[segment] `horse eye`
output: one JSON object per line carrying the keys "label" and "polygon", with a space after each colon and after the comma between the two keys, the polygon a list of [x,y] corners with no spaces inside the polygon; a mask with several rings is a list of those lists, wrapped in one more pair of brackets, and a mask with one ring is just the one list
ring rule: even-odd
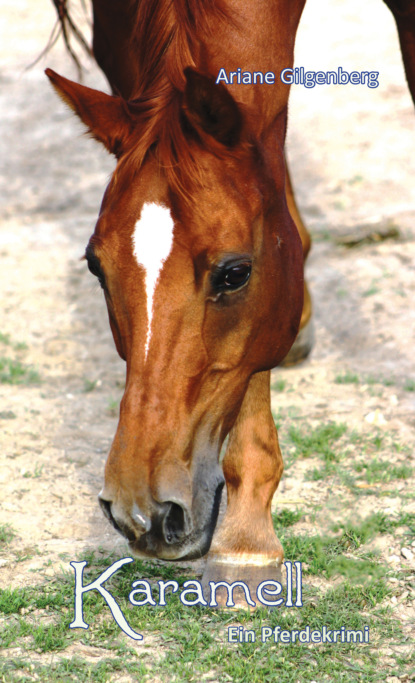
{"label": "horse eye", "polygon": [[240,263],[230,266],[223,267],[214,275],[213,282],[214,289],[219,292],[231,292],[239,289],[244,285],[245,285],[249,278],[251,273],[251,265],[248,261],[243,263]]}
{"label": "horse eye", "polygon": [[88,247],[86,251],[85,256],[87,263],[88,268],[92,275],[94,275],[98,280],[101,287],[105,290],[105,277],[101,267],[100,261],[99,260],[90,247]]}
{"label": "horse eye", "polygon": [[98,267],[97,266],[96,262],[93,261],[89,259],[87,259],[87,266],[90,272],[93,276],[98,277],[100,276],[100,271]]}
{"label": "horse eye", "polygon": [[250,275],[251,271],[251,266],[248,264],[240,264],[229,269],[225,274],[224,283],[226,287],[237,288],[243,285],[248,279]]}

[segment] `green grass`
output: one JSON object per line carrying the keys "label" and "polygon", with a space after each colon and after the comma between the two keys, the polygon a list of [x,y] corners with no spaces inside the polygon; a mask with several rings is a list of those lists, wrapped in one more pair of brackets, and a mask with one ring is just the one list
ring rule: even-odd
{"label": "green grass", "polygon": [[22,607],[26,607],[28,605],[28,601],[26,599],[24,590],[17,589],[13,590],[7,589],[0,589],[0,613],[7,614],[11,614],[19,612]]}
{"label": "green grass", "polygon": [[400,465],[396,465],[388,461],[379,459],[375,459],[368,462],[363,462],[353,463],[353,467],[355,471],[362,474],[367,483],[371,484],[376,483],[386,483],[398,479],[408,479],[412,474],[414,469],[410,466],[405,464]]}
{"label": "green grass", "polygon": [[[331,477],[336,477],[339,482],[353,490],[357,486],[363,481],[370,485],[381,484],[386,484],[398,480],[405,480],[413,476],[414,468],[406,464],[395,464],[389,460],[379,458],[363,459],[357,460],[356,456],[350,460],[345,454],[337,457],[335,460],[326,460],[322,466],[313,468],[306,472],[305,479],[309,481],[324,481]],[[381,449],[383,444],[383,437],[376,436],[367,440],[365,452],[371,454],[377,450]],[[355,473],[361,476],[356,477]]]}
{"label": "green grass", "polygon": [[415,380],[411,379],[407,379],[404,386],[404,389],[409,392],[414,392],[415,390]]}
{"label": "green grass", "polygon": [[[2,355],[0,358],[0,384],[22,385],[40,384],[40,378],[37,370],[31,366],[24,363],[20,360],[7,355]],[[0,333],[0,342],[4,347],[8,347],[8,351],[13,350],[17,352],[25,351],[29,348],[25,342],[13,342],[9,334]]]}
{"label": "green grass", "polygon": [[[306,499],[295,509],[284,506],[272,516],[276,531],[283,545],[286,558],[303,564],[304,605],[301,609],[259,610],[252,614],[245,611],[217,611],[207,608],[182,606],[178,596],[169,594],[166,608],[131,606],[128,601],[132,582],[144,577],[152,583],[155,597],[159,594],[155,581],[175,579],[181,585],[193,576],[178,563],[165,564],[137,561],[125,566],[105,584],[116,598],[131,627],[144,635],[144,644],[134,645],[116,624],[102,596],[95,592],[84,595],[84,617],[90,629],[68,629],[73,617],[74,575],[68,564],[70,559],[87,560],[83,583],[92,581],[117,558],[100,551],[62,558],[63,571],[49,579],[37,569],[38,585],[4,589],[0,593],[0,609],[3,619],[0,636],[3,659],[0,663],[0,681],[44,680],[53,683],[84,681],[103,683],[117,681],[127,675],[140,682],[227,681],[238,683],[288,683],[322,681],[349,683],[384,680],[389,676],[410,675],[410,659],[399,650],[399,646],[409,644],[398,620],[389,606],[391,598],[404,590],[401,585],[388,583],[388,577],[394,576],[405,581],[405,591],[410,589],[408,566],[392,569],[368,543],[388,533],[409,548],[415,536],[415,514],[403,511],[394,515],[375,513],[363,519],[358,518],[360,492],[354,485],[356,480],[384,484],[396,479],[403,481],[412,474],[411,466],[389,461],[391,453],[408,451],[407,445],[396,442],[394,433],[376,430],[367,435],[350,430],[343,424],[330,422],[311,427],[302,419],[293,425],[290,417],[296,410],[288,405],[279,416],[283,423],[283,451],[291,449],[291,459],[310,458],[322,468],[315,468],[315,480],[331,478],[330,486],[348,482],[347,500],[338,495],[332,508],[317,507]],[[371,642],[366,645],[333,644],[321,645],[261,643],[258,634],[256,643],[228,643],[228,626],[238,624],[259,634],[262,626],[279,627],[290,630],[306,628],[357,629],[370,626]],[[77,644],[83,647],[83,656],[69,657],[67,647]],[[99,658],[86,658],[89,645],[100,649]],[[0,539],[11,540],[10,529],[0,526]],[[327,527],[334,509],[340,521]],[[384,647],[393,648],[386,661],[381,654]],[[24,650],[24,655],[12,656],[16,645]],[[326,524],[324,533],[316,533],[322,526],[322,519]],[[312,533],[302,533],[305,523]]]}
{"label": "green grass", "polygon": [[286,381],[282,379],[276,379],[271,385],[271,389],[274,391],[279,392],[283,392],[286,387]]}
{"label": "green grass", "polygon": [[379,574],[379,568],[384,575],[385,570],[379,567],[378,563],[370,561],[368,562],[358,557],[346,557],[345,553],[359,548],[361,544],[361,536],[358,529],[354,529],[350,526],[343,529],[341,535],[329,536],[294,534],[290,533],[280,528],[277,523],[276,531],[284,547],[286,558],[305,563],[307,572],[315,576],[323,576],[328,579],[337,574],[349,577],[359,576],[363,580],[370,573]]}
{"label": "green grass", "polygon": [[299,510],[294,510],[282,509],[277,512],[273,513],[273,519],[275,527],[280,529],[289,527],[295,525],[304,515],[303,511]]}
{"label": "green grass", "polygon": [[311,469],[305,473],[305,477],[306,481],[325,481],[332,477],[337,477],[340,483],[350,487],[354,485],[354,480],[349,473],[346,468],[333,461],[327,461],[320,467],[316,467]]}
{"label": "green grass", "polygon": [[365,552],[363,546],[379,534],[394,533],[398,527],[406,527],[405,535],[410,542],[415,532],[415,513],[402,513],[396,517],[388,516],[382,513],[376,513],[363,520],[356,522],[343,522],[332,526],[333,535],[313,535],[295,534],[280,522],[278,514],[274,515],[274,523],[277,534],[283,545],[286,557],[294,561],[299,561],[305,564],[308,573],[315,576],[323,576],[328,579],[335,575],[340,575],[350,579],[357,579],[363,583],[371,577],[384,577],[389,569],[379,561],[376,554]]}
{"label": "green grass", "polygon": [[[0,676],[9,683],[34,677],[50,682],[89,681],[105,683],[127,674],[137,681],[231,681],[238,683],[293,683],[301,677],[301,681],[324,680],[337,681],[376,680],[379,667],[379,642],[402,642],[403,637],[398,623],[382,602],[392,594],[384,578],[369,579],[362,586],[348,580],[323,592],[305,583],[304,604],[301,609],[284,609],[268,612],[263,608],[254,613],[217,611],[199,607],[185,608],[174,594],[168,599],[166,608],[145,607],[128,609],[126,598],[132,582],[140,578],[176,578],[180,584],[184,579],[179,568],[152,565],[138,561],[125,567],[105,585],[115,595],[132,628],[144,634],[144,644],[133,649],[129,640],[116,625],[102,597],[94,592],[84,596],[84,617],[91,627],[87,630],[69,630],[68,625],[73,617],[73,576],[66,572],[47,584],[7,594],[6,605],[13,605],[18,611],[29,610],[23,615],[6,613],[6,626],[3,632],[3,647],[13,647],[24,639],[26,657],[4,657],[0,664]],[[313,646],[298,643],[286,645],[260,641],[262,626],[292,630],[313,629],[362,629],[368,625],[374,646],[345,644]],[[67,658],[65,648],[74,642],[100,648],[102,654],[97,661],[87,661],[78,656]],[[227,640],[228,626],[238,624],[257,633],[256,642],[229,644]],[[86,570],[85,578],[91,580],[110,564],[113,558],[96,559]],[[408,663],[394,659],[381,673],[404,671]],[[31,659],[31,652],[54,655],[41,662]],[[287,517],[284,522],[291,523],[294,519]]]}
{"label": "green grass", "polygon": [[351,431],[348,435],[348,439],[351,446],[356,449],[358,455],[371,455],[380,451],[383,450],[390,456],[390,452],[404,452],[409,454],[410,450],[408,446],[394,440],[394,433],[382,432],[378,429],[371,435],[361,433],[356,430]]}
{"label": "green grass", "polygon": [[28,345],[24,342],[12,342],[11,338],[9,334],[5,334],[0,332],[0,343],[6,346],[11,346],[14,350],[19,351],[26,350],[28,349]]}
{"label": "green grass", "polygon": [[344,373],[336,375],[334,382],[337,384],[356,384],[365,383],[369,385],[373,385],[378,384],[385,386],[394,386],[394,379],[386,377],[381,377],[377,378],[371,375],[359,377],[359,375],[348,370],[347,369]]}
{"label": "green grass", "polygon": [[4,410],[6,411],[0,411],[0,419],[16,419],[17,417],[17,416],[13,411],[9,410]]}
{"label": "green grass", "polygon": [[32,471],[25,471],[23,475],[21,475],[25,478],[39,478],[41,477],[44,466],[44,464],[38,465],[40,464],[36,464],[34,470]]}
{"label": "green grass", "polygon": [[[0,663],[0,679],[11,683],[34,678],[50,682],[91,681],[99,683],[116,680],[127,673],[138,681],[215,681],[291,683],[318,680],[340,681],[379,681],[379,646],[405,643],[399,623],[384,602],[391,597],[393,588],[385,581],[389,570],[374,553],[364,549],[365,545],[379,534],[403,532],[410,538],[415,532],[415,514],[402,512],[394,517],[379,513],[358,521],[354,520],[333,525],[329,534],[308,536],[295,533],[295,525],[304,518],[304,510],[283,509],[274,515],[276,530],[284,546],[286,558],[303,562],[304,605],[301,609],[259,610],[255,613],[218,611],[200,607],[189,608],[182,605],[177,595],[170,594],[165,608],[127,606],[133,580],[144,578],[152,582],[157,597],[155,581],[175,579],[180,585],[192,576],[178,564],[158,564],[139,561],[123,566],[105,585],[116,598],[131,627],[144,635],[144,644],[132,647],[132,642],[120,631],[101,595],[94,591],[84,595],[84,619],[90,626],[88,630],[68,628],[73,618],[73,570],[65,570],[39,585],[0,590],[0,611],[5,619],[0,637],[3,651],[24,643],[25,657],[5,656]],[[348,629],[370,628],[371,645],[336,644],[315,647],[298,643],[286,645],[260,641],[261,626],[285,629],[339,629],[343,626]],[[81,557],[88,562],[84,575],[84,584],[93,580],[117,558],[90,552]],[[97,661],[65,656],[66,647],[74,643],[100,648],[101,655]],[[228,643],[227,630],[230,624],[240,625],[258,634],[255,643]],[[382,667],[382,677],[408,671],[408,661],[397,652]],[[315,588],[309,580],[313,577],[324,578],[343,577],[340,583],[324,589]],[[339,438],[342,430],[332,430],[327,438]],[[37,662],[30,655],[35,652],[48,658]]]}
{"label": "green grass", "polygon": [[98,380],[89,380],[88,378],[84,378],[84,390],[83,388],[84,393],[89,393],[93,391],[96,387],[98,383]]}
{"label": "green grass", "polygon": [[371,296],[380,292],[380,287],[378,287],[378,284],[381,278],[374,278],[370,284],[369,288],[362,293],[362,297],[367,297]]}
{"label": "green grass", "polygon": [[336,292],[337,296],[341,299],[343,299],[347,297],[349,293],[346,289],[342,288],[338,288]]}
{"label": "green grass", "polygon": [[393,386],[395,383],[394,379],[389,377],[377,377],[372,375],[368,375],[363,378],[363,381],[367,384],[371,386],[378,384],[388,387],[389,386]]}
{"label": "green grass", "polygon": [[107,408],[107,412],[108,412],[110,416],[114,417],[118,416],[119,412],[120,404],[120,400],[110,397],[108,400]]}
{"label": "green grass", "polygon": [[354,185],[360,183],[364,181],[364,177],[358,174],[356,175],[355,175],[347,181],[347,184],[352,185]]}
{"label": "green grass", "polygon": [[38,371],[31,366],[26,365],[19,361],[8,357],[0,357],[0,383],[4,384],[19,385],[23,384],[25,385],[40,384],[40,377]]}
{"label": "green grass", "polygon": [[[80,681],[84,682],[93,681],[99,683],[104,683],[109,680],[109,677],[115,675],[120,677],[126,674],[134,675],[137,681],[141,681],[146,668],[138,662],[136,663],[121,658],[101,659],[99,661],[91,663],[83,660],[76,656],[69,659],[64,658],[58,662],[52,662],[47,666],[38,665],[31,668],[27,667],[29,673],[36,673],[38,680],[55,682]],[[12,675],[13,669],[18,670],[25,665],[19,660],[16,667],[12,662],[8,668],[9,675]],[[23,680],[17,678],[13,680]]]}
{"label": "green grass", "polygon": [[11,542],[16,535],[16,533],[12,527],[8,524],[0,524],[0,551]]}
{"label": "green grass", "polygon": [[336,376],[334,381],[338,384],[357,384],[361,381],[360,380],[358,375],[347,370],[344,374]]}
{"label": "green grass", "polygon": [[314,428],[314,429],[307,425],[301,427],[291,426],[288,433],[290,441],[295,447],[295,457],[309,457],[317,455],[322,457],[326,460],[336,460],[337,456],[333,449],[333,445],[337,441],[344,435],[347,430],[346,424],[329,423],[322,424]]}
{"label": "green grass", "polygon": [[[285,414],[281,410],[277,417],[286,475],[290,473],[292,467],[298,458],[309,458],[313,465],[304,473],[305,481],[324,482],[328,488],[340,485],[345,486],[357,496],[368,495],[387,495],[393,492],[378,487],[399,480],[406,480],[413,476],[415,468],[407,463],[394,462],[393,453],[411,454],[411,447],[396,440],[394,432],[387,432],[376,429],[367,435],[354,430],[348,430],[344,423],[322,423],[312,428],[304,419],[296,425],[292,425]],[[316,457],[320,461],[316,464]]]}
{"label": "green grass", "polygon": [[330,230],[326,228],[322,228],[321,230],[313,230],[311,231],[312,241],[315,242],[328,242],[333,240],[333,235],[330,231]]}

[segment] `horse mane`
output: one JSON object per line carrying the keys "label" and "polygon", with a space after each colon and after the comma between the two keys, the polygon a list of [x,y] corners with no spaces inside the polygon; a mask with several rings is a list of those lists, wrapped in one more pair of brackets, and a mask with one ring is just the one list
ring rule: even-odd
{"label": "horse mane", "polygon": [[[122,164],[132,162],[135,169],[140,169],[149,153],[155,154],[159,165],[165,172],[170,187],[185,199],[190,199],[190,188],[202,180],[200,167],[195,156],[195,145],[189,142],[189,126],[183,118],[183,95],[186,83],[184,72],[186,67],[197,66],[198,70],[205,71],[201,47],[210,36],[210,19],[215,18],[235,24],[235,20],[229,16],[222,0],[131,0],[135,8],[134,16],[127,30],[128,55],[134,55],[138,63],[139,82],[134,84],[132,99],[123,102],[126,110],[136,124],[137,136],[133,147],[121,160]],[[59,10],[58,14],[65,42],[68,48],[68,27],[74,31],[76,27],[70,16],[67,5],[68,0],[52,0]],[[230,150],[209,136],[201,134],[203,147],[223,159],[239,155],[236,149]]]}
{"label": "horse mane", "polygon": [[[183,69],[187,66],[195,66],[196,52],[201,43],[210,36],[209,20],[213,17],[227,21],[231,20],[223,4],[223,0],[133,0],[136,5],[136,15],[131,34],[140,68],[140,90],[148,92],[154,83],[170,82],[176,88],[183,89],[184,83]],[[204,67],[199,63],[198,68]]]}
{"label": "horse mane", "polygon": [[[92,56],[92,50],[81,31],[78,27],[69,10],[67,0],[52,0],[56,10],[57,16],[56,24],[53,29],[47,45],[37,59],[35,63],[42,57],[50,51],[57,41],[60,35],[62,35],[65,46],[77,68],[80,77],[82,74],[82,66],[79,58],[71,43],[71,37],[73,36],[75,40],[84,52],[90,57]],[[85,14],[86,14],[86,7],[85,0],[80,0]]]}
{"label": "horse mane", "polygon": [[[197,182],[202,183],[201,170],[194,153],[196,146],[189,144],[189,127],[183,117],[183,94],[186,83],[184,72],[186,67],[195,66],[202,71],[206,70],[199,54],[200,47],[210,36],[209,19],[214,17],[224,21],[231,21],[221,0],[139,0],[131,38],[139,64],[140,81],[133,97],[127,104],[129,112],[139,119],[140,136],[130,155],[136,167],[141,166],[149,150],[153,150],[159,165],[165,172],[170,186],[185,199],[189,197],[189,190]],[[203,136],[203,147],[221,158],[236,154],[234,150],[230,151],[210,136]]]}

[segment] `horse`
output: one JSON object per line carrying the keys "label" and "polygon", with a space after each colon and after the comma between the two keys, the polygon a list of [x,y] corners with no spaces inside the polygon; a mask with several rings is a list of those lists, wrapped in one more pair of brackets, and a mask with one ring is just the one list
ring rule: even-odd
{"label": "horse", "polygon": [[[303,276],[304,261],[310,248],[310,238],[297,209],[284,154],[289,85],[277,80],[273,85],[216,82],[219,70],[267,73],[292,67],[295,37],[305,0],[252,0],[132,0],[121,3],[93,0],[93,55],[109,82],[113,95],[98,92],[46,70],[53,87],[99,142],[116,157],[116,167],[104,195],[96,227],[85,251],[86,264],[103,289],[116,349],[126,363],[126,383],[117,430],[105,467],[105,484],[98,498],[104,513],[137,556],[175,561],[208,556],[203,581],[240,579],[253,589],[263,580],[279,576],[284,552],[272,526],[271,503],[282,474],[283,462],[270,406],[270,370],[280,363],[301,361],[311,350],[311,301]],[[396,18],[409,87],[415,93],[415,0],[384,0]],[[69,17],[65,0],[55,0],[66,40]],[[227,504],[224,518],[215,534],[222,489],[226,482]],[[219,455],[227,436],[228,442],[222,464]]]}

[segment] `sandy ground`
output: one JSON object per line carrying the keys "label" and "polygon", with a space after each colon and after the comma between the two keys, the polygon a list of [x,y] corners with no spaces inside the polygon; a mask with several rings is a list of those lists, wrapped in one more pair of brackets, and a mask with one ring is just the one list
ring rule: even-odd
{"label": "sandy ground", "polygon": [[[0,483],[1,523],[11,524],[17,534],[0,566],[0,586],[33,583],[60,566],[59,553],[68,552],[79,561],[87,548],[99,547],[126,555],[126,543],[106,524],[95,500],[102,485],[103,466],[116,426],[116,403],[122,394],[124,367],[115,352],[101,293],[80,258],[94,225],[101,197],[114,163],[98,145],[82,135],[81,127],[52,92],[42,71],[47,65],[74,79],[77,75],[60,43],[31,70],[25,70],[45,46],[55,18],[48,0],[0,2],[0,178],[1,334],[10,336],[0,343],[0,356],[17,359],[38,369],[41,384],[0,385]],[[413,304],[415,289],[415,116],[405,82],[394,25],[386,7],[376,0],[332,0],[328,9],[310,0],[297,39],[296,64],[311,69],[379,70],[379,89],[362,86],[315,87],[312,91],[296,85],[292,92],[288,149],[299,205],[316,238],[307,269],[315,306],[317,344],[310,359],[298,368],[274,371],[293,391],[274,394],[275,411],[291,407],[312,424],[333,419],[369,435],[377,429],[412,449],[415,441],[415,392],[405,390],[409,380],[415,381],[414,353],[415,311]],[[308,500],[330,507],[330,494],[319,482],[306,482],[291,469],[280,490],[279,505]],[[342,235],[384,229],[391,220],[399,230],[399,238],[346,250],[333,239]],[[361,510],[402,508],[399,496],[386,502],[368,498]],[[91,63],[84,82],[105,89],[105,81]],[[347,371],[360,375],[360,384],[338,385],[333,378]],[[385,552],[402,559],[393,544]],[[376,392],[366,378],[378,381]],[[407,501],[406,510],[414,509],[413,501]],[[378,426],[368,421],[373,413]]]}

